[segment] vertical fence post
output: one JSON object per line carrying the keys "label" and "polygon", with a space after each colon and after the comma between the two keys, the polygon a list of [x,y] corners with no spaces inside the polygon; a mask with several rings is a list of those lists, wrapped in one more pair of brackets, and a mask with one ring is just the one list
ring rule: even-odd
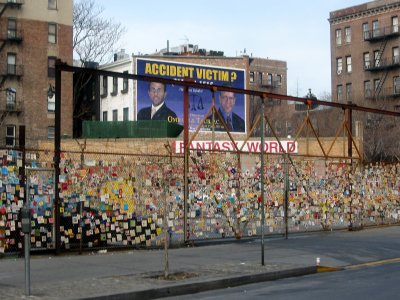
{"label": "vertical fence post", "polygon": [[55,66],[55,127],[54,150],[54,157],[55,179],[55,196],[54,200],[55,220],[55,230],[56,234],[55,239],[55,249],[57,255],[60,250],[61,241],[60,230],[60,195],[59,182],[60,172],[61,140],[61,74],[60,65],[61,63],[58,59]]}
{"label": "vertical fence post", "polygon": [[184,87],[184,243],[188,242],[188,228],[187,219],[188,221],[187,214],[187,206],[189,194],[188,185],[188,181],[189,159],[189,144],[188,146],[189,140],[189,89],[187,84]]}
{"label": "vertical fence post", "polygon": [[283,155],[284,155],[284,165],[285,181],[284,188],[285,186],[284,205],[284,209],[285,227],[285,239],[288,239],[288,202],[289,182],[289,170],[288,166],[289,164],[289,160],[287,151],[285,151]]}
{"label": "vertical fence post", "polygon": [[264,247],[264,237],[265,215],[265,209],[264,176],[264,147],[265,123],[265,119],[264,112],[265,108],[264,97],[262,97],[261,102],[261,146],[260,148],[261,152],[260,156],[261,162],[260,180],[261,188],[261,263],[264,267],[265,264],[264,253],[265,252]]}
{"label": "vertical fence post", "polygon": [[[349,230],[353,230],[353,205],[352,184],[353,177],[349,175],[351,175],[353,169],[352,162],[352,113],[352,109],[348,107],[348,116],[347,121],[348,133],[348,137],[347,141],[348,145],[348,156],[350,159],[350,168],[348,176],[348,191],[350,199],[350,215],[349,226]],[[348,103],[349,105],[353,102],[349,101]]]}

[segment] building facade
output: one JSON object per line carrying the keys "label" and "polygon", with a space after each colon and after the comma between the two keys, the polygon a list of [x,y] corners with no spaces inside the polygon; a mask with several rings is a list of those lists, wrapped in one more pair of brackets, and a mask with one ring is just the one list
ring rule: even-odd
{"label": "building facade", "polygon": [[[332,89],[332,99],[337,102],[344,103],[352,103],[357,105],[393,111],[400,111],[400,30],[399,26],[400,10],[400,1],[390,0],[375,0],[367,3],[330,12],[331,73]],[[398,159],[400,146],[397,137],[400,132],[400,127],[396,118],[390,118],[377,114],[356,112],[353,116],[353,131],[362,132],[364,151],[367,160],[389,160]]]}
{"label": "building facade", "polygon": [[[54,138],[55,78],[55,63],[57,59],[72,65],[72,24],[73,0],[0,0],[0,146],[18,146],[19,126],[25,125],[26,131],[26,146],[35,146],[39,139]],[[72,74],[62,74],[62,109],[61,130],[63,135],[72,135]]]}
{"label": "building facade", "polygon": [[332,101],[346,103],[350,101],[358,105],[370,106],[392,110],[399,109],[400,97],[400,33],[399,29],[400,1],[390,0],[378,0],[355,6],[330,12],[331,70],[332,88]]}
{"label": "building facade", "polygon": [[[285,61],[274,60],[261,58],[255,58],[245,55],[237,57],[226,57],[212,54],[221,52],[215,51],[211,54],[203,49],[199,52],[193,52],[193,49],[198,49],[198,47],[193,47],[188,51],[170,54],[171,52],[152,55],[135,55],[129,56],[123,52],[115,55],[114,62],[99,67],[100,70],[114,71],[119,72],[126,72],[136,74],[137,70],[137,59],[147,59],[179,64],[210,67],[231,68],[240,70],[244,70],[245,78],[244,88],[286,95],[287,93],[287,66]],[[112,121],[135,120],[138,112],[136,105],[137,101],[137,82],[120,78],[113,78],[101,77],[100,80],[101,113],[100,120],[107,121]],[[250,124],[258,111],[259,99],[253,99],[246,95],[246,124]],[[285,106],[288,104],[275,102],[275,106]]]}

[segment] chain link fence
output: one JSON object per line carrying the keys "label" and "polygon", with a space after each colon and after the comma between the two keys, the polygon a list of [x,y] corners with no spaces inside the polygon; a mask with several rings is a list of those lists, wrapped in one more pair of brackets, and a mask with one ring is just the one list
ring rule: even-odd
{"label": "chain link fence", "polygon": [[[24,191],[32,214],[31,246],[33,250],[55,249],[55,236],[59,232],[62,251],[127,247],[153,248],[162,246],[166,233],[170,236],[172,244],[179,245],[185,242],[227,238],[238,239],[261,235],[261,163],[259,154],[209,151],[190,151],[187,169],[187,183],[188,189],[185,215],[185,168],[183,155],[161,155],[73,151],[63,151],[60,164],[60,223],[57,229],[54,198],[56,191],[53,164],[53,151],[26,151],[26,188],[22,189],[20,170],[22,163],[22,153],[15,150],[1,150],[2,158],[0,217],[0,254],[22,252],[22,240],[20,210],[23,206]],[[288,158],[281,154],[265,155],[264,169],[265,179],[265,233],[270,234],[284,234],[286,226],[289,232],[339,229],[343,228],[358,229],[366,226],[398,223],[400,215],[400,163],[363,165],[356,161],[295,156]]]}

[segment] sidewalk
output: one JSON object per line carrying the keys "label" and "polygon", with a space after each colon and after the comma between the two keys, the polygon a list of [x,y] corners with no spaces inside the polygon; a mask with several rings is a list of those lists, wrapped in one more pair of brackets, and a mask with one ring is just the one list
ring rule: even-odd
{"label": "sidewalk", "polygon": [[265,239],[265,266],[261,266],[261,241],[257,240],[189,247],[169,250],[169,272],[174,278],[167,280],[162,278],[164,267],[164,250],[137,250],[118,252],[75,254],[65,254],[58,256],[49,255],[31,256],[31,297],[25,297],[24,259],[6,258],[0,259],[0,299],[130,299],[134,298],[147,299],[169,296],[225,287],[247,283],[308,274],[317,272],[316,258],[319,257],[321,266],[342,267],[400,257],[400,226],[375,228],[352,232],[346,231],[299,234],[289,235],[289,239]]}

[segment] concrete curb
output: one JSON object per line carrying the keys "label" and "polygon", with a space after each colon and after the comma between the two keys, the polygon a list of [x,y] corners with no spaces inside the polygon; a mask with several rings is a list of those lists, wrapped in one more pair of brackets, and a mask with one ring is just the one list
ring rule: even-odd
{"label": "concrete curb", "polygon": [[143,300],[169,297],[202,292],[210,290],[219,289],[267,281],[271,281],[285,278],[301,276],[318,273],[316,265],[311,267],[304,267],[272,272],[267,272],[263,273],[229,277],[214,280],[210,279],[200,282],[181,284],[158,288],[116,294],[101,296],[78,298],[82,300],[90,300],[94,299],[103,300],[118,300],[139,299]]}

